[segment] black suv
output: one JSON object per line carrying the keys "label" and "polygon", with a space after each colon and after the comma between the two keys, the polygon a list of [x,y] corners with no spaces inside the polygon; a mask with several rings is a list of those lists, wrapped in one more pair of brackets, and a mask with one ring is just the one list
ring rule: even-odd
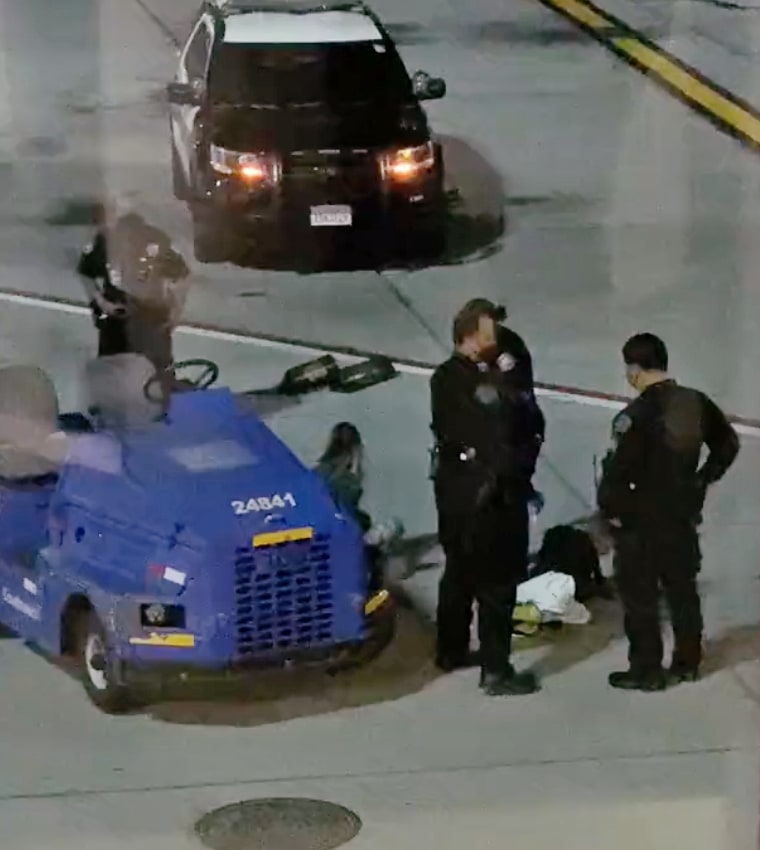
{"label": "black suv", "polygon": [[181,54],[176,79],[168,85],[174,194],[189,204],[193,215],[195,257],[202,262],[220,262],[231,257],[240,240],[294,237],[301,229],[347,230],[384,241],[392,235],[409,247],[441,252],[445,239],[445,201],[442,154],[431,133],[421,100],[442,98],[447,90],[444,81],[419,71],[410,78],[395,45],[373,12],[364,3],[300,6],[289,3],[217,1],[204,3]]}

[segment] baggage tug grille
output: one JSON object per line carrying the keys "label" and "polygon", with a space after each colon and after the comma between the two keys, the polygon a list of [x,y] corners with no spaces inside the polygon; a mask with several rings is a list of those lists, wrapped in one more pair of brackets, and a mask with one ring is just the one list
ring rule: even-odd
{"label": "baggage tug grille", "polygon": [[317,646],[331,641],[334,630],[333,591],[329,552],[329,536],[317,535],[311,540],[287,542],[264,548],[242,548],[236,550],[235,573],[236,640],[238,654],[242,656],[263,653],[276,653],[293,649]]}

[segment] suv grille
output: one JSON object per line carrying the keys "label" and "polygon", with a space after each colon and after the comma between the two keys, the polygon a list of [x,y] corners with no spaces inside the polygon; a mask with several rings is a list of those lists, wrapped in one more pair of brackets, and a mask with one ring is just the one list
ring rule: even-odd
{"label": "suv grille", "polygon": [[243,656],[317,646],[331,641],[334,630],[333,591],[329,552],[329,536],[317,535],[313,540],[292,542],[255,550],[247,548],[237,550],[235,565],[236,626],[237,652]]}
{"label": "suv grille", "polygon": [[283,185],[286,195],[297,201],[308,203],[339,202],[376,196],[380,189],[380,169],[375,155],[369,152],[359,153],[352,152],[330,153],[309,152],[289,155],[283,166]]}

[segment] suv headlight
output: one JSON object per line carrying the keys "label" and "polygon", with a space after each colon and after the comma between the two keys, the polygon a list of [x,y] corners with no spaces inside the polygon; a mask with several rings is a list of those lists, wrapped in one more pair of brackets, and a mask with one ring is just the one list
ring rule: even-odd
{"label": "suv headlight", "polygon": [[210,149],[210,164],[213,170],[220,174],[240,177],[248,185],[273,184],[279,181],[281,174],[281,169],[279,161],[274,155],[236,152],[211,144]]}
{"label": "suv headlight", "polygon": [[381,170],[384,178],[396,181],[404,181],[414,179],[424,172],[434,167],[435,163],[435,147],[431,141],[419,146],[401,149],[385,154],[381,159]]}

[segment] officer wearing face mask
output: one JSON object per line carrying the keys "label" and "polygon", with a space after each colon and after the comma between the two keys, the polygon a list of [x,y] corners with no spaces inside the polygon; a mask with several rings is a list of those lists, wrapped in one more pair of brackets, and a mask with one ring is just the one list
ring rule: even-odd
{"label": "officer wearing face mask", "polygon": [[433,477],[438,519],[439,539],[447,559],[440,584],[437,617],[437,665],[446,671],[469,666],[469,644],[473,602],[477,599],[480,640],[481,688],[490,695],[528,694],[539,688],[531,673],[516,673],[510,662],[512,621],[517,586],[527,574],[529,526],[526,492],[517,467],[514,440],[507,413],[509,403],[500,378],[492,366],[498,354],[496,326],[491,310],[479,299],[465,305],[453,321],[454,354],[436,370],[431,379],[432,428],[435,438]]}
{"label": "officer wearing face mask", "polygon": [[[703,392],[678,385],[668,374],[668,354],[665,344],[653,334],[645,333],[631,337],[622,348],[628,383],[640,394],[613,422],[613,448],[606,456],[596,498],[602,515],[613,526],[615,545],[615,573],[625,614],[624,623],[629,645],[629,670],[610,674],[609,684],[616,688],[650,691],[698,678],[702,654],[702,614],[696,579],[701,560],[698,529],[707,487],[721,479],[734,461],[739,450],[738,436],[720,409]],[[659,619],[659,596],[661,587],[669,607],[675,643],[669,672],[663,671],[663,649]],[[705,462],[699,466],[703,444],[710,450]]]}

